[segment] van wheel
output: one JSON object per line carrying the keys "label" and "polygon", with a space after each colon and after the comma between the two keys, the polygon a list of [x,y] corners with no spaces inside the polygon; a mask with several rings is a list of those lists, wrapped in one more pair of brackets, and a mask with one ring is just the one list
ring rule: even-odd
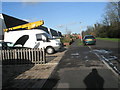
{"label": "van wheel", "polygon": [[53,54],[55,52],[54,48],[50,47],[48,47],[47,46],[46,51],[48,54]]}

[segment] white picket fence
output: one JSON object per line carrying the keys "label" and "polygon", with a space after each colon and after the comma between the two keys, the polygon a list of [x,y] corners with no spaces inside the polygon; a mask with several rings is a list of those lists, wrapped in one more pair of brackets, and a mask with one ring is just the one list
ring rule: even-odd
{"label": "white picket fence", "polygon": [[46,57],[45,50],[43,49],[12,49],[10,50],[0,50],[0,58],[2,62],[3,66],[5,64],[9,65],[10,64],[42,64],[46,63]]}

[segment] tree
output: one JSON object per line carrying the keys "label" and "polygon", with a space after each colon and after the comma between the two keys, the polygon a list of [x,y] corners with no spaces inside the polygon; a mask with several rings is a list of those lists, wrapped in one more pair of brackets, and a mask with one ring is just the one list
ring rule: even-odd
{"label": "tree", "polygon": [[106,8],[105,13],[103,17],[102,24],[101,23],[102,27],[97,27],[97,35],[101,37],[115,38],[119,38],[120,36],[118,34],[119,31],[120,33],[119,29],[120,31],[120,25],[119,27],[120,21],[119,11],[120,9],[120,2],[109,2],[106,7],[105,10]]}
{"label": "tree", "polygon": [[95,37],[100,37],[107,38],[105,37],[110,38],[120,38],[120,34],[119,36],[120,30],[120,2],[109,2],[106,7],[105,10],[106,8],[104,15],[102,16],[103,18],[100,23],[98,22],[93,25],[95,26],[89,26],[86,31],[82,32],[85,34],[83,35],[87,34],[91,34],[97,36]]}
{"label": "tree", "polygon": [[104,21],[108,21],[106,22],[112,24],[115,22],[120,22],[119,13],[118,15],[119,9],[119,3],[117,2],[111,2],[107,4],[104,18]]}

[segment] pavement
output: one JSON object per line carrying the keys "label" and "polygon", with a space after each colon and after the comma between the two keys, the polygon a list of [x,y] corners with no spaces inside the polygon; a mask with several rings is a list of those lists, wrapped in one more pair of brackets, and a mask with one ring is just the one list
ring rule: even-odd
{"label": "pavement", "polygon": [[38,89],[42,88],[45,83],[51,74],[52,72],[55,68],[59,62],[66,51],[66,48],[64,48],[60,50],[61,51],[51,55],[47,55],[46,57],[47,63],[45,64],[28,65],[6,65],[2,67],[2,82],[3,90],[8,89],[29,89],[27,88],[33,89],[33,90],[38,88]]}

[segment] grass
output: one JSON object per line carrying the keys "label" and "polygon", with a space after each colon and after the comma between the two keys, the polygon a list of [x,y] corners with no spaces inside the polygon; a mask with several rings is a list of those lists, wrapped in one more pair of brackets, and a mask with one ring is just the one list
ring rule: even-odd
{"label": "grass", "polygon": [[80,40],[82,39],[78,39],[77,44],[78,46],[82,46],[83,44],[84,43]]}
{"label": "grass", "polygon": [[95,38],[97,39],[110,41],[116,42],[120,42],[120,39],[118,38]]}

